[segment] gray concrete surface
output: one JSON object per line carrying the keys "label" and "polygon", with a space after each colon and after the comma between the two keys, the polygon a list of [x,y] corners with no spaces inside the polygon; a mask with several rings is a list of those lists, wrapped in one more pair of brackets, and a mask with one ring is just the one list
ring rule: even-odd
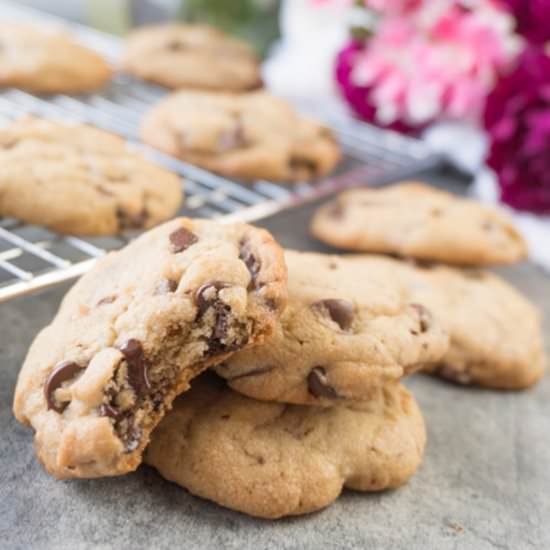
{"label": "gray concrete surface", "polygon": [[[426,418],[429,437],[425,460],[419,472],[406,487],[379,495],[346,492],[332,507],[310,516],[273,522],[255,520],[194,497],[180,488],[161,479],[152,469],[143,466],[135,473],[121,478],[59,482],[48,477],[34,456],[31,431],[19,425],[11,414],[11,401],[17,373],[28,346],[37,331],[51,319],[66,288],[62,288],[0,306],[0,549],[18,550],[141,549],[203,548],[230,549],[346,549],[439,550],[454,549],[495,550],[550,549],[550,377],[529,392],[505,393],[458,388],[418,374],[407,382],[418,398]],[[303,249],[323,249],[307,236],[306,225],[311,208],[270,219],[266,224],[285,246]],[[530,264],[500,270],[502,274],[539,303],[550,320],[550,278]]]}

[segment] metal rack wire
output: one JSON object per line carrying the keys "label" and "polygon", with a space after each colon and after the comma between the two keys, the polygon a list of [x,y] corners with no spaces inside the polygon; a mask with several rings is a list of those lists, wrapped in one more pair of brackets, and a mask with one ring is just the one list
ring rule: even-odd
{"label": "metal rack wire", "polygon": [[[311,111],[336,133],[344,152],[344,158],[333,174],[316,182],[285,185],[265,181],[243,184],[211,173],[162,154],[137,142],[137,129],[143,113],[165,94],[166,90],[117,73],[109,85],[100,93],[77,96],[60,95],[40,97],[15,89],[0,91],[0,125],[29,113],[35,115],[67,121],[91,123],[124,136],[132,147],[138,148],[152,159],[179,174],[185,182],[186,202],[180,214],[228,220],[252,221],[319,198],[347,187],[364,184],[374,185],[409,176],[438,164],[441,160],[421,141],[372,127],[345,116],[324,112],[311,105],[299,105],[302,110]],[[12,219],[0,219],[0,302],[75,278],[89,269],[98,257],[125,244],[131,235],[108,238],[82,238],[62,236],[39,227],[27,225]],[[80,25],[72,24],[68,27],[80,42],[100,52],[115,64],[121,47],[118,39]],[[0,18],[40,21],[57,26],[68,26],[61,19],[4,1],[0,9]]]}

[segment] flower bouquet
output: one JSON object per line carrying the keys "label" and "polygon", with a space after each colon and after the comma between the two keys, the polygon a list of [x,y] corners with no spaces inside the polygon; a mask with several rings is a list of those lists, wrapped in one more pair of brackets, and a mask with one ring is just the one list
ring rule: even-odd
{"label": "flower bouquet", "polygon": [[356,115],[373,124],[406,133],[419,133],[437,121],[460,121],[475,125],[485,130],[489,143],[487,163],[496,172],[502,200],[514,208],[550,214],[550,72],[550,49],[544,46],[550,39],[550,0],[361,0],[347,3],[352,14],[352,36],[336,56],[335,76],[342,95]]}

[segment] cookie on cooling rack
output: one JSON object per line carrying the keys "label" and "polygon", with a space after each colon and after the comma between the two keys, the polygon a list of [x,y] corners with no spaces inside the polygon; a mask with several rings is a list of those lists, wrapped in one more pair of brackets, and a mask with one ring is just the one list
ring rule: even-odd
{"label": "cookie on cooling rack", "polygon": [[173,407],[152,435],[152,441],[146,452],[145,461],[156,468],[163,477],[184,487],[194,494],[214,501],[226,507],[264,518],[275,518],[312,512],[330,505],[345,487],[358,491],[377,491],[400,486],[414,474],[422,459],[426,438],[424,421],[414,397],[402,385],[395,383],[382,387],[367,402],[325,408],[256,401],[238,394],[209,378],[196,379],[191,390],[176,400]]}
{"label": "cookie on cooling rack", "polygon": [[25,24],[2,22],[0,26],[0,87],[16,87],[36,93],[78,93],[96,90],[105,84],[111,77],[112,71],[108,63],[98,54],[76,43],[65,33]]}
{"label": "cookie on cooling rack", "polygon": [[137,468],[152,430],[169,409],[175,396],[188,389],[190,380],[209,366],[216,364],[238,349],[257,343],[271,330],[286,302],[286,270],[281,249],[267,231],[244,224],[219,224],[206,220],[178,218],[143,234],[123,249],[99,260],[95,267],[78,281],[65,297],[55,318],[34,340],[20,373],[15,393],[14,412],[20,421],[34,428],[37,454],[49,472],[58,477],[93,477],[122,474]]}
{"label": "cookie on cooling rack", "polygon": [[123,57],[123,68],[128,72],[140,78],[154,82],[173,89],[184,88],[193,88],[226,91],[238,91],[256,88],[261,85],[261,81],[258,61],[253,51],[246,43],[229,37],[217,29],[202,25],[176,24],[159,25],[143,27],[133,32],[128,36]]}
{"label": "cookie on cooling rack", "polygon": [[171,155],[229,177],[247,180],[262,179],[286,182],[306,181],[324,175],[332,170],[340,158],[340,149],[331,132],[316,122],[295,112],[287,103],[264,92],[256,92],[237,94],[221,94],[205,92],[179,91],[162,100],[144,117],[141,127],[141,134],[143,141]]}
{"label": "cookie on cooling rack", "polygon": [[381,189],[356,189],[345,192],[318,210],[312,222],[311,229],[314,236],[330,245],[349,250],[394,254],[417,259],[475,266],[513,263],[524,259],[527,254],[527,245],[508,217],[500,211],[417,182],[405,182]]}
{"label": "cookie on cooling rack", "polygon": [[11,217],[33,224],[41,225],[65,234],[96,235],[113,235],[127,229],[149,228],[173,216],[178,210],[182,200],[182,185],[178,176],[150,162],[140,155],[129,151],[123,139],[105,131],[86,125],[68,125],[37,118],[26,118],[0,129],[0,216]]}

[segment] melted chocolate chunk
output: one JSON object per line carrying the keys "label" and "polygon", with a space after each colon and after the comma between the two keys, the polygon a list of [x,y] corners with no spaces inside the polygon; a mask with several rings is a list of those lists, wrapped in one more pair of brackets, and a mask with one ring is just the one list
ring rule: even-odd
{"label": "melted chocolate chunk", "polygon": [[141,343],[135,339],[128,339],[119,349],[124,356],[128,367],[128,381],[138,396],[142,396],[151,386],[148,377],[148,371],[149,364],[145,357]]}
{"label": "melted chocolate chunk", "polygon": [[120,413],[119,411],[118,411],[110,405],[108,404],[102,404],[100,407],[99,412],[100,416],[106,416],[115,419],[119,417]]}
{"label": "melted chocolate chunk", "polygon": [[327,212],[327,214],[330,218],[339,220],[343,218],[344,216],[345,210],[343,206],[338,202],[336,202],[332,205],[331,205]]}
{"label": "melted chocolate chunk", "polygon": [[68,405],[68,402],[58,405],[55,401],[54,396],[55,391],[65,382],[74,378],[84,367],[72,361],[66,361],[61,363],[51,372],[46,381],[44,387],[44,393],[47,403],[47,408],[52,409],[61,414]]}
{"label": "melted chocolate chunk", "polygon": [[166,45],[166,49],[167,49],[171,51],[181,51],[186,49],[185,45],[181,42],[177,40],[170,40]]}
{"label": "melted chocolate chunk", "polygon": [[[1,144],[0,145],[1,148],[6,149],[11,149],[15,147],[19,142],[18,138],[13,138],[8,141]],[[1,50],[1,46],[0,44],[0,48]]]}
{"label": "melted chocolate chunk", "polygon": [[218,141],[218,149],[222,152],[230,151],[231,150],[241,148],[246,145],[246,141],[244,129],[241,123],[237,122],[234,126],[230,128],[221,134]]}
{"label": "melted chocolate chunk", "polygon": [[464,269],[462,273],[463,273],[464,277],[474,280],[482,280],[486,278],[487,274],[484,272],[480,270],[472,269]]}
{"label": "melted chocolate chunk", "polygon": [[172,293],[178,288],[178,284],[175,280],[169,279],[163,279],[157,284],[155,293],[158,295]]}
{"label": "melted chocolate chunk", "polygon": [[326,375],[326,370],[322,367],[314,367],[310,372],[307,379],[309,392],[315,397],[318,398],[322,397],[325,398],[334,399],[338,397],[334,388],[329,385]]}
{"label": "melted chocolate chunk", "polygon": [[431,325],[432,321],[432,316],[429,310],[424,306],[420,304],[410,304],[417,312],[419,317],[420,329],[421,332],[424,333],[428,331]]}
{"label": "melted chocolate chunk", "polygon": [[240,349],[247,343],[248,335],[245,335],[243,341],[238,341],[228,344],[227,340],[231,319],[231,308],[226,304],[219,300],[218,293],[221,289],[232,286],[231,284],[219,281],[214,281],[201,286],[196,292],[195,297],[198,308],[197,319],[200,319],[209,308],[214,309],[214,326],[211,334],[208,340],[208,355],[216,355]]}
{"label": "melted chocolate chunk", "polygon": [[252,250],[252,247],[247,239],[243,239],[240,243],[240,250],[239,257],[245,264],[249,272],[251,277],[250,288],[255,289],[259,288],[260,285],[257,280],[260,272],[261,267],[261,263],[259,259],[255,256]]}
{"label": "melted chocolate chunk", "polygon": [[[212,281],[201,286],[195,293],[195,298],[198,308],[197,318],[200,318],[208,308],[218,300],[218,293],[221,289],[233,286],[229,283],[218,281]],[[207,295],[211,289],[214,289],[214,296],[208,297]]]}
{"label": "melted chocolate chunk", "polygon": [[98,192],[99,193],[105,196],[113,196],[113,193],[102,185],[96,185],[95,188]]}
{"label": "melted chocolate chunk", "polygon": [[138,215],[133,215],[128,212],[119,206],[116,211],[116,215],[118,220],[119,230],[138,229],[142,229],[144,226],[148,218],[148,213],[146,209],[143,209]]}
{"label": "melted chocolate chunk", "polygon": [[324,299],[312,305],[319,308],[328,310],[330,318],[339,326],[341,330],[346,331],[350,329],[353,321],[354,313],[354,308],[352,303],[346,300],[338,299]]}
{"label": "melted chocolate chunk", "polygon": [[126,452],[131,452],[137,449],[139,446],[142,434],[141,430],[134,426],[128,429],[125,435],[126,445]]}
{"label": "melted chocolate chunk", "polygon": [[96,305],[99,306],[113,303],[116,299],[116,296],[112,295],[108,296],[107,296],[98,301]]}
{"label": "melted chocolate chunk", "polygon": [[197,236],[193,233],[184,227],[180,227],[180,228],[171,233],[169,237],[171,245],[172,252],[177,253],[181,252],[185,250],[194,244],[199,240]]}
{"label": "melted chocolate chunk", "polygon": [[308,176],[311,175],[315,175],[317,172],[317,163],[311,159],[306,158],[302,157],[291,157],[289,163],[290,169],[300,175],[304,174]]}

